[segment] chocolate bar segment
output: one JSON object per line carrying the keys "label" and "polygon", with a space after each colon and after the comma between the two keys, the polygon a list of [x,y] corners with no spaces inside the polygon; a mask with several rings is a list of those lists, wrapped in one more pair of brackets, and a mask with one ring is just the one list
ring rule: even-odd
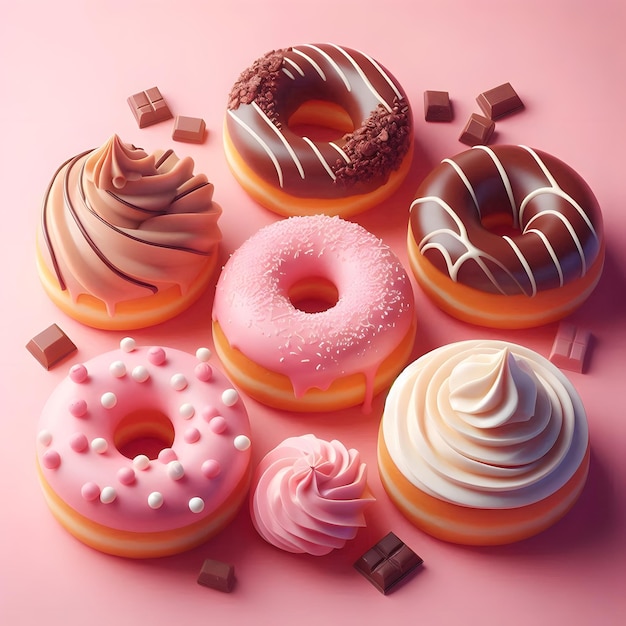
{"label": "chocolate bar segment", "polygon": [[510,83],[505,83],[482,93],[477,97],[477,101],[481,109],[487,117],[493,120],[497,119],[523,108],[523,103]]}
{"label": "chocolate bar segment", "polygon": [[392,532],[390,532],[364,554],[354,563],[354,567],[381,592],[385,595],[397,584],[423,563],[423,559],[419,556]]}
{"label": "chocolate bar segment", "polygon": [[451,104],[448,91],[438,91],[428,90],[424,92],[424,101],[425,121],[439,121],[446,122],[451,121],[453,116]]}
{"label": "chocolate bar segment", "polygon": [[190,117],[178,115],[175,120],[172,136],[172,140],[195,143],[201,143],[204,141],[206,126],[205,122],[202,118]]}
{"label": "chocolate bar segment", "polygon": [[140,128],[146,127],[171,118],[173,117],[171,111],[157,87],[153,87],[149,89],[130,96],[127,101],[131,109]]}
{"label": "chocolate bar segment", "polygon": [[55,323],[44,330],[31,339],[26,346],[27,350],[35,357],[40,364],[48,370],[57,363],[77,350],[76,346],[69,338]]}
{"label": "chocolate bar segment", "polygon": [[229,593],[233,588],[235,581],[234,570],[234,566],[214,559],[206,559],[203,564],[197,580],[198,584],[212,588],[220,591]]}
{"label": "chocolate bar segment", "polygon": [[550,361],[559,368],[580,373],[584,372],[586,364],[588,350],[591,342],[591,333],[586,330],[578,328],[572,324],[568,323],[560,323],[549,357]]}
{"label": "chocolate bar segment", "polygon": [[478,114],[472,113],[458,140],[468,146],[483,145],[487,144],[495,129],[495,123],[490,119]]}

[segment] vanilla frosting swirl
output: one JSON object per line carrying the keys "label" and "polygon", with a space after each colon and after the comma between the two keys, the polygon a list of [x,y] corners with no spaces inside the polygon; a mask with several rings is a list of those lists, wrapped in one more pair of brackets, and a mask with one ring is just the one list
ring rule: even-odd
{"label": "vanilla frosting swirl", "polygon": [[534,503],[554,493],[572,477],[585,455],[588,443],[588,430],[585,412],[580,398],[567,378],[545,358],[531,350],[511,343],[492,340],[472,340],[447,345],[428,353],[407,367],[394,383],[387,399],[382,422],[382,436],[393,462],[407,479],[420,490],[446,501],[467,506],[485,508],[511,508]]}
{"label": "vanilla frosting swirl", "polygon": [[318,556],[327,554],[334,549],[342,548],[347,541],[354,538],[359,527],[365,526],[364,509],[374,498],[365,495],[367,488],[366,465],[360,461],[360,456],[357,450],[347,448],[337,440],[325,441],[309,435],[288,438],[267,454],[259,464],[253,484],[251,499],[251,513],[255,528],[266,541],[284,550],[295,553],[306,553]]}
{"label": "vanilla frosting swirl", "polygon": [[212,201],[213,187],[204,174],[193,174],[194,164],[190,157],[180,159],[170,150],[147,154],[144,150],[123,142],[115,134],[100,148],[80,154],[64,163],[55,174],[45,196],[41,225],[41,236],[45,244],[43,261],[57,278],[60,286],[76,300],[82,295],[94,296],[104,302],[110,315],[114,314],[117,303],[147,296],[176,285],[184,295],[205,266],[221,240],[221,233],[217,224],[222,209]]}

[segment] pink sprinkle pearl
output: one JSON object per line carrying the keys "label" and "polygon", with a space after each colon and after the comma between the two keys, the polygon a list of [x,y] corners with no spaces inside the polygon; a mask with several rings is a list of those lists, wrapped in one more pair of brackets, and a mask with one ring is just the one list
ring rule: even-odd
{"label": "pink sprinkle pearl", "polygon": [[159,452],[158,456],[158,460],[165,464],[178,459],[175,451],[171,448],[164,448]]}
{"label": "pink sprinkle pearl", "polygon": [[221,416],[217,416],[210,419],[209,426],[214,433],[219,434],[224,432],[226,428],[227,424],[225,419]]}
{"label": "pink sprinkle pearl", "polygon": [[211,380],[213,373],[212,367],[206,362],[201,362],[203,363],[198,363],[195,367],[194,372],[197,379],[203,382],[207,382]]}
{"label": "pink sprinkle pearl", "polygon": [[219,411],[216,407],[212,405],[208,405],[201,409],[201,415],[206,421],[210,421],[214,417],[219,415]]}
{"label": "pink sprinkle pearl", "polygon": [[83,399],[78,399],[72,401],[69,406],[69,411],[72,416],[77,417],[82,417],[86,415],[87,411],[87,402]]}
{"label": "pink sprinkle pearl", "polygon": [[136,478],[135,473],[133,469],[129,467],[124,467],[117,471],[117,477],[120,483],[127,486],[134,483]]}
{"label": "pink sprinkle pearl", "polygon": [[92,482],[88,482],[83,485],[81,489],[81,494],[84,499],[88,501],[92,501],[98,498],[100,494],[100,489],[97,484]]}
{"label": "pink sprinkle pearl", "polygon": [[151,347],[148,351],[148,359],[151,364],[158,366],[164,364],[166,359],[166,355],[165,350],[161,347]]}
{"label": "pink sprinkle pearl", "polygon": [[82,383],[88,378],[88,373],[86,367],[82,364],[76,364],[71,367],[69,372],[69,376],[72,381],[76,383]]}
{"label": "pink sprinkle pearl", "polygon": [[201,470],[204,476],[208,478],[213,478],[217,476],[220,472],[220,465],[218,461],[213,459],[205,460],[201,466]]}
{"label": "pink sprinkle pearl", "polygon": [[70,441],[70,446],[74,452],[81,452],[85,451],[89,447],[89,443],[87,437],[82,433],[76,433],[71,436]]}
{"label": "pink sprinkle pearl", "polygon": [[187,443],[193,443],[197,442],[200,438],[200,432],[197,428],[193,427],[187,430],[184,435],[184,438]]}
{"label": "pink sprinkle pearl", "polygon": [[52,450],[48,450],[43,454],[42,458],[42,462],[45,468],[50,469],[56,469],[60,466],[61,462],[61,458],[58,452]]}

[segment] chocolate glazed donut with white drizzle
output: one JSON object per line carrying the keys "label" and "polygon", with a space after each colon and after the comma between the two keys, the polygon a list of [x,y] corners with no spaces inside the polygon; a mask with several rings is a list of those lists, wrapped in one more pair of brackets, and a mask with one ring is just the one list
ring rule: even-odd
{"label": "chocolate glazed donut with white drizzle", "polygon": [[594,195],[584,180],[569,166],[547,153],[524,146],[502,145],[490,147],[477,146],[454,157],[445,159],[423,181],[411,206],[408,237],[410,263],[418,282],[441,308],[459,319],[484,326],[507,328],[524,328],[552,322],[566,316],[585,301],[597,284],[603,268],[605,246],[601,211]]}
{"label": "chocolate glazed donut with white drizzle", "polygon": [[[369,208],[390,196],[406,176],[411,160],[413,145],[413,125],[411,109],[404,91],[392,75],[376,61],[362,52],[330,43],[301,45],[267,53],[241,74],[230,93],[224,129],[224,145],[229,166],[244,189],[265,207],[283,215],[301,215],[321,213],[345,217]],[[339,137],[330,141],[312,138],[291,129],[313,124],[338,131]]]}

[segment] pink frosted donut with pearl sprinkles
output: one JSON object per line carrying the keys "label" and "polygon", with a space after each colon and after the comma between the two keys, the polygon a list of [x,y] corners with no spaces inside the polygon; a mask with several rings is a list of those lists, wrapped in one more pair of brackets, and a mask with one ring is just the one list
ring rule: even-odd
{"label": "pink frosted donut with pearl sprinkles", "polygon": [[54,516],[73,535],[91,547],[107,553],[132,558],[160,557],[179,553],[204,542],[229,524],[246,497],[250,479],[251,442],[248,415],[239,395],[224,375],[209,363],[211,352],[203,347],[194,355],[171,348],[137,346],[132,338],[122,339],[120,348],[73,367],[51,395],[42,412],[37,439],[37,464],[45,498]]}

